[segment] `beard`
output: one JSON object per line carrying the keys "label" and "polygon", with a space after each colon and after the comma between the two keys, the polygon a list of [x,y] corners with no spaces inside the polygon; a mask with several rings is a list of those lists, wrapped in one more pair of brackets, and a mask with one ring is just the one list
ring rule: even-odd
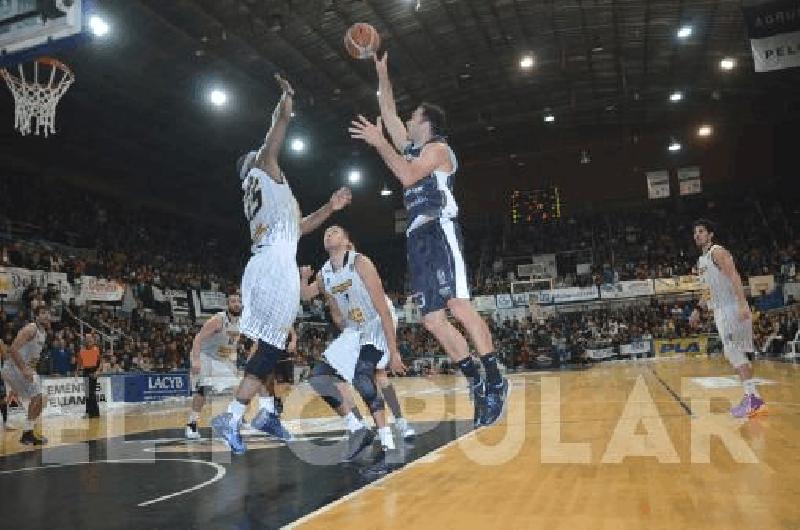
{"label": "beard", "polygon": [[228,311],[229,314],[236,317],[240,317],[242,312],[242,311],[240,308],[238,311],[234,311],[229,308]]}

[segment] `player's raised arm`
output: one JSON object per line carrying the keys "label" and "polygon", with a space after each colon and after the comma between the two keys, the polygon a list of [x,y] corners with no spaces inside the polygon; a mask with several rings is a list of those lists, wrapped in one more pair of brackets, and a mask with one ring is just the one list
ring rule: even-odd
{"label": "player's raised arm", "polygon": [[381,117],[394,146],[399,152],[403,152],[409,143],[408,133],[396,110],[396,105],[390,80],[389,80],[387,63],[388,57],[388,52],[385,52],[380,60],[376,54],[373,56],[378,77],[378,100],[381,113]]}
{"label": "player's raised arm", "polygon": [[289,121],[292,113],[294,91],[290,83],[278,74],[274,76],[282,91],[281,97],[273,112],[270,128],[266,136],[264,144],[259,151],[256,160],[256,166],[263,170],[275,178],[279,176],[280,172],[278,157],[283,146]]}
{"label": "player's raised arm", "polygon": [[300,225],[301,235],[305,235],[315,230],[320,226],[335,212],[344,208],[349,205],[352,199],[352,193],[350,189],[346,187],[342,187],[333,194],[327,203],[316,211],[301,219]]}
{"label": "player's raised arm", "polygon": [[446,147],[439,143],[432,143],[425,145],[421,152],[420,156],[411,160],[407,160],[396,151],[385,139],[382,129],[382,121],[379,117],[374,124],[360,115],[357,120],[353,120],[348,130],[352,138],[361,140],[375,148],[389,168],[404,187],[409,187],[438,169],[452,169],[452,163]]}

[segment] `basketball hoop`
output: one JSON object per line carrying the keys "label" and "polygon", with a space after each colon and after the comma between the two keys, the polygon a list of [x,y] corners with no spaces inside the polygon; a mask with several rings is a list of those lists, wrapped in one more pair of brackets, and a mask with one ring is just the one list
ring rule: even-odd
{"label": "basketball hoop", "polygon": [[[34,131],[37,136],[42,129],[46,138],[49,134],[55,134],[55,116],[57,104],[75,80],[74,75],[69,67],[63,63],[55,59],[47,57],[42,57],[33,61],[33,75],[31,80],[27,80],[22,64],[18,65],[19,76],[12,75],[5,67],[0,71],[14,97],[15,103],[15,128],[23,135],[31,134],[31,122],[34,121]],[[47,84],[39,81],[41,68],[42,81],[47,80]]]}

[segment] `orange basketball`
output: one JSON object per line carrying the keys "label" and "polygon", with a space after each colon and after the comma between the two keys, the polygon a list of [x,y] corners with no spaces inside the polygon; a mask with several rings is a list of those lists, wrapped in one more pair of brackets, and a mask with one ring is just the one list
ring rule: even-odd
{"label": "orange basketball", "polygon": [[344,41],[345,47],[350,56],[356,59],[366,59],[371,57],[376,53],[380,46],[380,35],[374,27],[366,23],[354,23],[347,31],[344,37]]}

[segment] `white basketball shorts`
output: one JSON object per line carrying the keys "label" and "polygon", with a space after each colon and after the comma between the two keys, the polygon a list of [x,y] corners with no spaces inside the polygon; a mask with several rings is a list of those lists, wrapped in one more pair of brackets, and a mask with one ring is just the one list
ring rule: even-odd
{"label": "white basketball shorts", "polygon": [[285,350],[289,330],[297,317],[300,305],[300,283],[299,272],[296,260],[296,247],[288,243],[284,245],[276,245],[267,247],[250,258],[244,272],[241,286],[243,310],[240,322],[240,332],[253,340],[261,340],[281,350]]}

